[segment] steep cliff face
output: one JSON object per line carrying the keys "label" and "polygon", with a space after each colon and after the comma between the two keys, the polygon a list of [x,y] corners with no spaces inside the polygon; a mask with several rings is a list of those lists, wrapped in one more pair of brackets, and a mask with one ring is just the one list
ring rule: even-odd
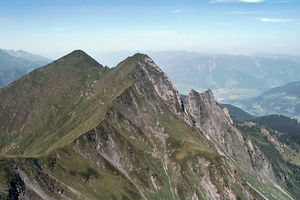
{"label": "steep cliff face", "polygon": [[[40,147],[40,151],[28,151],[36,154],[25,154],[26,159],[16,153],[21,151],[6,150],[14,155],[2,155],[1,161],[5,167],[0,168],[1,191],[0,195],[4,198],[14,195],[20,199],[34,197],[44,199],[252,199],[273,198],[288,199],[284,192],[278,191],[273,191],[276,183],[271,166],[268,160],[255,145],[233,126],[214,100],[212,92],[208,91],[202,94],[192,91],[183,104],[177,91],[169,79],[147,55],[137,54],[120,63],[117,67],[107,70],[101,71],[94,84],[86,86],[90,94],[83,99],[75,113],[75,119],[71,117],[62,124],[63,129],[59,132],[61,137],[57,137],[58,132],[47,131],[49,137],[59,140],[50,143],[50,147]],[[39,140],[33,140],[33,144],[26,148],[33,149],[38,145]],[[11,140],[18,142],[23,141],[17,137]],[[2,153],[8,146],[2,145]],[[43,148],[47,152],[40,152]],[[93,78],[88,80],[93,82]]]}
{"label": "steep cliff face", "polygon": [[184,102],[186,111],[191,117],[193,124],[198,131],[199,134],[203,134],[207,139],[215,144],[214,147],[221,155],[225,155],[237,162],[240,167],[257,175],[260,180],[267,181],[274,179],[271,166],[259,149],[255,148],[250,140],[246,140],[242,133],[235,128],[223,111],[217,104],[215,101],[211,90],[207,90],[205,93],[200,94],[192,90]]}
{"label": "steep cliff face", "polygon": [[215,101],[211,90],[207,90],[206,92],[200,94],[193,90],[192,90],[185,100],[184,105],[186,113],[190,116],[190,118],[200,137],[205,138],[212,143],[209,145],[221,155],[225,156],[245,178],[250,186],[259,185],[255,180],[256,179],[263,183],[265,187],[258,190],[264,198],[273,198],[277,195],[280,195],[275,198],[285,198],[289,199],[290,195],[276,193],[275,190],[282,190],[283,192],[284,185],[280,185],[278,181],[279,177],[274,174],[274,166],[265,153],[263,153],[257,145],[253,143],[251,139],[234,126],[232,125],[230,116],[226,115]]}

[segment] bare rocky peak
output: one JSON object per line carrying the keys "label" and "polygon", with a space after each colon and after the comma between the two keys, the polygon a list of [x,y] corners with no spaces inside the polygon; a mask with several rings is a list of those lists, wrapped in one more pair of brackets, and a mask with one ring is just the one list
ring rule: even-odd
{"label": "bare rocky peak", "polygon": [[197,91],[193,90],[192,89],[185,101],[186,103],[187,104],[192,102],[190,101],[194,101],[195,105],[195,106],[199,106],[204,104],[211,107],[211,106],[216,105],[216,104],[212,91],[209,89],[202,93],[198,93]]}
{"label": "bare rocky peak", "polygon": [[198,93],[197,91],[193,90],[191,91],[187,97],[184,102],[184,106],[187,113],[192,117],[194,126],[197,121],[202,124],[214,115],[218,115],[219,117],[223,117],[222,114],[220,107],[217,104],[214,98],[212,91],[209,89],[208,90],[202,93]]}
{"label": "bare rocky peak", "polygon": [[135,54],[135,55],[124,60],[134,65],[134,68],[131,73],[132,78],[136,80],[136,84],[148,89],[152,88],[154,93],[156,93],[160,99],[164,101],[171,109],[176,116],[181,116],[183,112],[183,104],[179,93],[173,84],[170,79],[154,62],[150,57],[144,54]]}

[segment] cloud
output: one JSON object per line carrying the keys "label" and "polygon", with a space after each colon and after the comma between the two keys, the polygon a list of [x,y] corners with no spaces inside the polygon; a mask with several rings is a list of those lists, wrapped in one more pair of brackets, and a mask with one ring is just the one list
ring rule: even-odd
{"label": "cloud", "polygon": [[176,9],[178,10],[173,10],[172,12],[173,14],[177,14],[183,12],[185,10],[183,9]]}
{"label": "cloud", "polygon": [[291,19],[274,18],[255,18],[258,20],[262,22],[273,23],[279,23],[292,22],[296,20]]}
{"label": "cloud", "polygon": [[212,3],[222,3],[226,2],[235,3],[260,3],[265,1],[267,0],[212,0]]}

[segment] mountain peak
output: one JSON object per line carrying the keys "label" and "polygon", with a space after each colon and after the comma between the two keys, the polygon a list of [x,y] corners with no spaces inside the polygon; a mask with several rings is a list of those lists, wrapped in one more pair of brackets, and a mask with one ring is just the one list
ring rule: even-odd
{"label": "mountain peak", "polygon": [[135,81],[135,83],[145,88],[149,93],[153,93],[157,94],[160,99],[166,102],[171,109],[175,114],[179,116],[182,111],[182,104],[180,96],[178,92],[173,84],[169,78],[154,62],[149,56],[145,54],[138,53],[130,57],[129,57],[118,65],[117,68],[124,73],[130,74],[131,78]]}
{"label": "mountain peak", "polygon": [[148,55],[140,53],[137,53],[133,55],[124,60],[123,62],[133,63],[137,63],[147,61],[145,60],[150,59],[152,60]]}
{"label": "mountain peak", "polygon": [[203,94],[204,94],[210,98],[214,99],[214,97],[213,93],[211,89],[206,90]]}
{"label": "mountain peak", "polygon": [[78,65],[83,64],[91,66],[105,68],[94,59],[85,52],[82,50],[75,50],[70,53],[64,56],[56,61],[53,62],[57,63],[70,64],[74,65]]}
{"label": "mountain peak", "polygon": [[141,68],[141,65],[144,71],[147,67],[148,69],[153,68],[156,70],[165,75],[162,71],[154,62],[148,55],[140,53],[137,53],[132,56],[128,57],[123,61],[117,65],[118,68],[122,68],[126,69],[130,71],[135,71],[139,65]]}
{"label": "mountain peak", "polygon": [[137,60],[146,59],[144,58],[150,57],[148,55],[141,53],[137,53],[135,54],[130,58],[133,58]]}
{"label": "mountain peak", "polygon": [[69,55],[75,55],[79,56],[83,55],[84,56],[88,56],[88,54],[82,50],[80,49],[76,49],[78,50],[75,50],[68,54]]}
{"label": "mountain peak", "polygon": [[210,100],[210,102],[214,102],[215,101],[213,93],[211,89],[209,89],[202,93],[200,93],[192,89],[189,94],[188,96],[190,96],[203,99],[204,98]]}
{"label": "mountain peak", "polygon": [[188,96],[193,95],[199,95],[199,93],[193,89],[192,89],[189,94]]}
{"label": "mountain peak", "polygon": [[87,53],[82,50],[75,50],[66,55],[61,58],[67,59],[65,58],[82,58],[80,59],[85,58],[91,58]]}

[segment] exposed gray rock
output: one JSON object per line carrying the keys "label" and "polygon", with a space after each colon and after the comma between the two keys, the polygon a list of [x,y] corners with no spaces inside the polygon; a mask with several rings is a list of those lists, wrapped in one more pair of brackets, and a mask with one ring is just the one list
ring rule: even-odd
{"label": "exposed gray rock", "polygon": [[[200,94],[193,89],[185,100],[184,104],[186,111],[191,117],[194,126],[198,131],[199,134],[203,134],[206,138],[215,144],[213,148],[221,154],[227,156],[235,161],[240,167],[256,176],[262,181],[266,182],[271,180],[275,180],[271,165],[265,156],[260,151],[257,147],[254,147],[251,141],[245,139],[242,133],[233,126],[228,117],[219,106],[214,99],[212,91],[210,90]],[[248,164],[252,162],[252,166]]]}

